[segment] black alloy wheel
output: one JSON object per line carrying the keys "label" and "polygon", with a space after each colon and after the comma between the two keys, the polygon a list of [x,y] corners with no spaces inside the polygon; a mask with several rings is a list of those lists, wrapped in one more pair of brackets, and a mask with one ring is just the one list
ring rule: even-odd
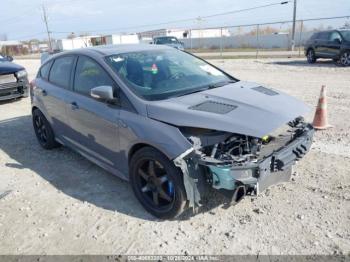
{"label": "black alloy wheel", "polygon": [[136,152],[133,156],[130,162],[130,181],[136,197],[147,211],[159,218],[166,219],[173,218],[182,213],[186,205],[186,194],[182,179],[182,174],[168,158],[154,148],[146,147]]}
{"label": "black alloy wheel", "polygon": [[32,114],[33,124],[34,130],[37,138],[41,146],[46,149],[51,149],[56,147],[60,145],[55,141],[55,139],[54,133],[49,123],[45,117],[40,110],[36,109],[35,109]]}
{"label": "black alloy wheel", "polygon": [[307,59],[308,63],[312,63],[311,64],[316,62],[317,59],[316,58],[315,53],[313,49],[309,49],[307,53]]}
{"label": "black alloy wheel", "polygon": [[339,61],[342,66],[350,66],[350,51],[344,51],[341,55]]}

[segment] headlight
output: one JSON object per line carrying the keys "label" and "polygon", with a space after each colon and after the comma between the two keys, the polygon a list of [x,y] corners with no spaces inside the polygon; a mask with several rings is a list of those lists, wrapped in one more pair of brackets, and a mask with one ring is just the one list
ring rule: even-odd
{"label": "headlight", "polygon": [[26,70],[21,70],[17,72],[16,73],[17,78],[22,78],[26,76],[27,76],[27,74]]}

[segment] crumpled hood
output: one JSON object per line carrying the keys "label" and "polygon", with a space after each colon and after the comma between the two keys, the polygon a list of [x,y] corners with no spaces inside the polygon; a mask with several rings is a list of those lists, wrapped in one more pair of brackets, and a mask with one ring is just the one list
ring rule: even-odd
{"label": "crumpled hood", "polygon": [[276,90],[266,88],[258,84],[249,82],[238,81],[238,82],[221,87],[180,97],[159,101],[150,102],[147,106],[148,117],[177,126],[182,126],[204,128],[217,130],[257,137],[262,137],[272,132],[283,125],[299,116],[305,115],[310,109],[301,101]]}
{"label": "crumpled hood", "polygon": [[0,75],[3,74],[9,74],[17,72],[24,69],[22,66],[16,64],[11,62],[6,61],[4,62],[0,62]]}

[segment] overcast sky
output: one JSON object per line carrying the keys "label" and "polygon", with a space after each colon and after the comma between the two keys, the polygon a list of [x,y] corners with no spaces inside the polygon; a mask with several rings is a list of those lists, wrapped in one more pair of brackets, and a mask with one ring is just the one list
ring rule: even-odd
{"label": "overcast sky", "polygon": [[[292,19],[293,4],[279,5],[217,17],[205,19],[200,22],[193,20],[171,24],[138,28],[129,28],[142,25],[149,25],[176,20],[191,18],[259,6],[267,4],[281,2],[277,0],[45,0],[0,0],[0,36],[6,33],[8,40],[15,39],[45,38],[45,29],[42,17],[41,5],[44,3],[47,7],[49,19],[49,25],[54,37],[59,38],[65,37],[70,31],[79,34],[86,31],[92,34],[102,33],[135,32],[159,28],[179,28],[234,25],[280,21]],[[350,15],[350,0],[298,0],[297,19]],[[340,22],[344,25],[344,20],[340,21],[330,21],[322,22],[326,26],[338,26]]]}

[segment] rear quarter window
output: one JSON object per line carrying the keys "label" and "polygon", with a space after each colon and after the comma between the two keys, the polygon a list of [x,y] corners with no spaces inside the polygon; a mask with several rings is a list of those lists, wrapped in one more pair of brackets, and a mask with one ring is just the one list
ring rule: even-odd
{"label": "rear quarter window", "polygon": [[318,35],[317,39],[324,40],[328,40],[330,33],[331,32],[320,32]]}
{"label": "rear quarter window", "polygon": [[64,88],[69,89],[70,85],[71,73],[73,69],[73,64],[75,60],[75,56],[66,56],[64,57],[56,58],[51,68],[49,76],[49,81],[52,83]]}
{"label": "rear quarter window", "polygon": [[52,61],[51,61],[47,63],[42,66],[39,71],[39,77],[43,79],[48,80],[50,70],[52,63]]}
{"label": "rear quarter window", "polygon": [[310,39],[313,40],[318,38],[319,33],[314,33],[311,37]]}

